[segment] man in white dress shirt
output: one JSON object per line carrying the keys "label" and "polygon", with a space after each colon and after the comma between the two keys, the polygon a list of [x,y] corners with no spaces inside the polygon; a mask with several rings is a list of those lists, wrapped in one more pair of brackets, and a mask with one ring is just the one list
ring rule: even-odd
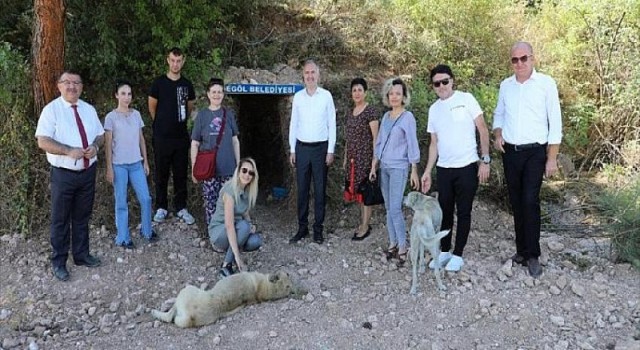
{"label": "man in white dress shirt", "polygon": [[318,65],[312,60],[307,60],[303,67],[304,89],[294,94],[289,132],[290,164],[296,168],[297,188],[298,229],[296,234],[290,239],[290,243],[295,243],[308,235],[309,192],[312,177],[314,185],[314,209],[313,240],[319,244],[323,244],[323,225],[325,214],[325,196],[328,166],[333,163],[336,138],[336,116],[335,107],[331,93],[317,85],[320,73]]}
{"label": "man in white dress shirt", "polygon": [[80,75],[68,70],[59,77],[58,86],[61,96],[45,106],[39,118],[35,134],[39,147],[46,152],[48,162],[51,164],[50,183],[51,193],[51,228],[50,237],[52,248],[51,264],[54,276],[63,282],[69,279],[66,263],[70,244],[75,265],[95,267],[100,265],[100,260],[89,253],[89,221],[91,217],[94,201],[97,153],[104,141],[104,130],[93,106],[79,99],[83,87]]}
{"label": "man in white dress shirt", "polygon": [[560,105],[556,82],[550,77],[535,71],[533,49],[528,42],[518,42],[511,48],[511,63],[515,74],[501,82],[498,101],[494,116],[493,128],[495,137],[494,145],[497,150],[503,153],[503,162],[508,191],[513,212],[516,241],[516,252],[511,258],[514,262],[527,266],[531,277],[539,277],[543,271],[538,260],[540,253],[540,206],[539,195],[543,176],[550,177],[557,172],[557,156],[562,137],[562,127]]}

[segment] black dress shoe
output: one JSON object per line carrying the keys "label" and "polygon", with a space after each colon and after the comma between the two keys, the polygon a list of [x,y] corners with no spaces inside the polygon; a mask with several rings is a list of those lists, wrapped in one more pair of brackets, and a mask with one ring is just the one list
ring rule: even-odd
{"label": "black dress shoe", "polygon": [[512,260],[511,261],[518,264],[519,264],[523,266],[527,266],[527,259],[517,253],[516,253],[506,261]]}
{"label": "black dress shoe", "polygon": [[289,243],[295,243],[299,241],[303,238],[309,235],[309,232],[307,231],[298,231],[295,236],[292,237],[289,241]]}
{"label": "black dress shoe", "polygon": [[153,230],[152,231],[150,237],[146,238],[145,239],[147,243],[153,243],[158,241],[159,239],[159,237],[157,233]]}
{"label": "black dress shoe", "polygon": [[231,275],[235,274],[235,272],[233,268],[233,264],[232,263],[228,263],[230,264],[223,265],[219,271],[219,275],[220,279],[227,277]]}
{"label": "black dress shoe", "polygon": [[55,267],[56,266],[52,267],[52,272],[55,277],[59,280],[61,281],[65,281],[69,280],[70,276],[66,268],[66,266],[59,266]]}
{"label": "black dress shoe", "polygon": [[131,250],[135,249],[135,245],[134,245],[133,241],[128,241],[130,242],[119,244],[117,244],[117,246],[130,250]]}
{"label": "black dress shoe", "polygon": [[324,240],[322,233],[314,233],[313,236],[313,241],[318,244],[323,244]]}
{"label": "black dress shoe", "polygon": [[371,231],[371,226],[369,226],[367,231],[366,231],[364,235],[360,236],[357,235],[357,232],[352,238],[352,240],[355,241],[361,241],[368,237],[370,235]]}
{"label": "black dress shoe", "polygon": [[528,269],[530,276],[534,278],[538,278],[542,273],[542,268],[539,262],[538,258],[529,258],[527,262]]}
{"label": "black dress shoe", "polygon": [[100,259],[95,257],[91,255],[87,255],[83,260],[78,260],[74,261],[77,266],[97,267],[101,265],[101,263]]}

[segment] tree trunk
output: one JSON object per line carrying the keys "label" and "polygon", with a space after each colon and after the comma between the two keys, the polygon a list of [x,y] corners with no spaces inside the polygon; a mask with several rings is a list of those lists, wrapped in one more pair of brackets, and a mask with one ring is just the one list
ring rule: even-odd
{"label": "tree trunk", "polygon": [[34,106],[34,114],[37,119],[45,105],[56,97],[58,93],[56,81],[64,68],[64,37],[65,5],[64,0],[34,0],[34,9],[35,19],[32,43],[33,80]]}

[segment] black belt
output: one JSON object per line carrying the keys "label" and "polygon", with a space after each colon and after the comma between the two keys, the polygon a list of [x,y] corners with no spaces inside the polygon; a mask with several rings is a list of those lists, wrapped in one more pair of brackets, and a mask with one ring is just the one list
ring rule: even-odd
{"label": "black belt", "polygon": [[521,151],[534,149],[542,147],[546,147],[547,144],[533,143],[516,145],[508,143],[505,143],[504,146],[505,150],[508,149],[517,152]]}
{"label": "black belt", "polygon": [[69,172],[77,174],[82,173],[86,171],[91,169],[97,163],[93,162],[95,163],[91,164],[88,168],[84,169],[71,169],[60,167],[51,166],[55,169],[61,170],[67,172]]}
{"label": "black belt", "polygon": [[328,142],[328,141],[324,140],[326,141],[310,142],[305,142],[298,140],[297,139],[297,143],[304,146],[316,146],[324,144]]}

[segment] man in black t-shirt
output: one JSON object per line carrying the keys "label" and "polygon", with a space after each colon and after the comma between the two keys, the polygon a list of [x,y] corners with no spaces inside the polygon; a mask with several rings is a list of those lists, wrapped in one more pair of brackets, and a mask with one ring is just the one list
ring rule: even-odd
{"label": "man in black t-shirt", "polygon": [[178,216],[188,224],[192,224],[196,221],[187,210],[187,179],[188,172],[190,139],[187,129],[187,120],[193,108],[195,99],[195,93],[192,83],[187,79],[181,76],[181,70],[186,60],[180,48],[173,48],[168,51],[167,61],[169,68],[167,73],[155,79],[150,90],[148,100],[148,107],[153,123],[153,143],[155,158],[156,211],[153,220],[157,222],[164,222],[168,213],[168,201],[167,190],[170,171],[173,175],[174,197],[174,206]]}

